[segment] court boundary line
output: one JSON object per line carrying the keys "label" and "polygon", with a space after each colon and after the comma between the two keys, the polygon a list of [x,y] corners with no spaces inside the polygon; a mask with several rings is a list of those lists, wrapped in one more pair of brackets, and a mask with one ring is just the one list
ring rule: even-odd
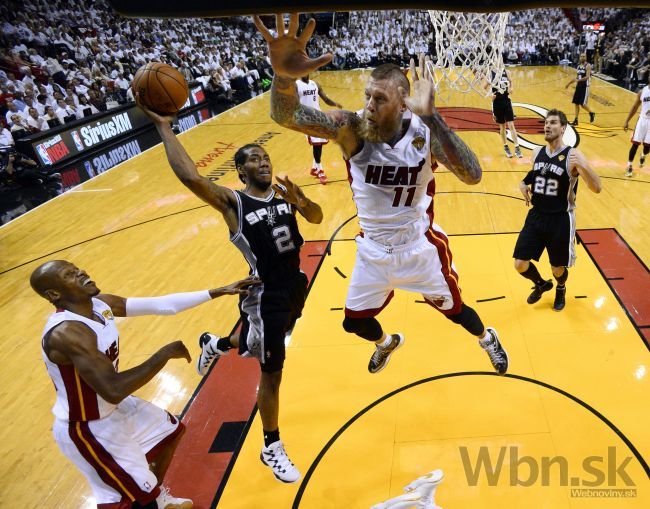
{"label": "court boundary line", "polygon": [[[499,377],[498,373],[481,371],[467,371],[461,372],[447,373],[421,379],[389,392],[364,408],[347,421],[330,439],[317,455],[302,480],[292,504],[292,509],[298,509],[304,493],[309,482],[321,460],[340,436],[361,417],[376,406],[390,398],[404,391],[423,384],[442,379],[464,376],[492,376]],[[627,446],[639,462],[650,479],[650,468],[641,454],[627,437],[614,424],[595,408],[579,398],[564,390],[542,381],[520,375],[510,374],[504,374],[503,378],[515,379],[535,384],[558,393],[574,401],[597,417],[611,429]]]}

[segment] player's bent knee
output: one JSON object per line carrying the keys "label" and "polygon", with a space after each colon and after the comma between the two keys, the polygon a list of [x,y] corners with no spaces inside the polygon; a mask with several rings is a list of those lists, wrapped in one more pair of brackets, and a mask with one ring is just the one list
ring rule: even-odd
{"label": "player's bent knee", "polygon": [[357,318],[346,316],[342,324],[345,331],[349,333],[353,333],[369,341],[376,341],[382,338],[383,332],[379,322],[373,317],[365,317]]}
{"label": "player's bent knee", "polygon": [[524,272],[528,269],[529,265],[529,261],[525,260],[514,259],[514,267],[519,273]]}

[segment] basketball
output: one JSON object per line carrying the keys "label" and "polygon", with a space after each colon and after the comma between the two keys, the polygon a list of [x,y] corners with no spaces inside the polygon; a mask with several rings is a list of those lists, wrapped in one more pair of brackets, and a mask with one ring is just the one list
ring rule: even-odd
{"label": "basketball", "polygon": [[169,115],[177,113],[187,100],[189,95],[189,89],[186,81],[180,72],[172,66],[158,62],[150,62],[139,68],[135,75],[131,85],[134,95],[138,94],[143,105],[155,112],[164,115]]}

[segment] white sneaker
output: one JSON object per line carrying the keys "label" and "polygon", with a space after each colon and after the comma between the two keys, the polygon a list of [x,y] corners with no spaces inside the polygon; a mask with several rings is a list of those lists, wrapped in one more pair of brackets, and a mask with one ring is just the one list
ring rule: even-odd
{"label": "white sneaker", "polygon": [[168,488],[164,486],[160,486],[160,495],[156,499],[158,509],[193,509],[193,504],[192,500],[183,498],[179,498],[173,497],[170,493]]}
{"label": "white sneaker", "polygon": [[401,495],[390,499],[386,501],[372,506],[371,509],[410,509],[416,507],[419,502],[421,498],[420,494],[416,492]]}
{"label": "white sneaker", "polygon": [[260,459],[263,463],[271,468],[273,473],[278,480],[285,483],[294,483],[300,479],[300,473],[288,457],[281,439],[267,447],[263,447],[260,454]]}
{"label": "white sneaker", "polygon": [[444,475],[442,470],[437,469],[419,478],[412,482],[404,488],[404,492],[419,493],[420,497],[417,506],[418,509],[433,509],[438,507],[435,503],[435,492],[440,483],[442,482]]}
{"label": "white sneaker", "polygon": [[197,361],[196,369],[200,376],[204,376],[208,371],[210,366],[216,357],[227,355],[229,351],[222,351],[217,348],[217,341],[221,338],[205,331],[199,338],[199,345],[202,351]]}

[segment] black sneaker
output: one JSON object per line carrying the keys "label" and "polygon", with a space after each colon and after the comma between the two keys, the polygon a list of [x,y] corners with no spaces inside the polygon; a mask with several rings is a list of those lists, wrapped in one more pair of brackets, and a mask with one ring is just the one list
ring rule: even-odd
{"label": "black sneaker", "polygon": [[570,124],[573,126],[577,126],[578,124],[578,120],[577,118]]}
{"label": "black sneaker", "polygon": [[519,146],[515,146],[514,152],[516,157],[518,158],[522,158],[523,157]]}
{"label": "black sneaker", "polygon": [[368,365],[368,371],[373,374],[378,372],[385,368],[393,352],[401,346],[404,342],[404,336],[400,333],[391,335],[391,341],[388,346],[383,347],[377,344],[376,349],[371,358]]}
{"label": "black sneaker", "polygon": [[590,112],[589,114],[590,118],[590,123],[593,123],[595,119],[596,114],[594,112]]}
{"label": "black sneaker", "polygon": [[564,286],[557,286],[555,298],[553,308],[555,311],[559,311],[563,310],[565,306],[566,301],[565,303],[566,287]]}
{"label": "black sneaker", "polygon": [[503,375],[507,372],[509,365],[509,359],[507,353],[501,344],[499,340],[497,332],[493,328],[487,327],[486,330],[487,334],[484,340],[479,340],[480,346],[486,351],[494,368],[499,375]]}
{"label": "black sneaker", "polygon": [[507,157],[508,158],[512,158],[512,154],[508,145],[504,145],[504,150]]}
{"label": "black sneaker", "polygon": [[547,280],[541,285],[534,285],[533,290],[527,299],[527,304],[533,304],[539,301],[543,293],[549,291],[553,288],[553,284],[552,280]]}

